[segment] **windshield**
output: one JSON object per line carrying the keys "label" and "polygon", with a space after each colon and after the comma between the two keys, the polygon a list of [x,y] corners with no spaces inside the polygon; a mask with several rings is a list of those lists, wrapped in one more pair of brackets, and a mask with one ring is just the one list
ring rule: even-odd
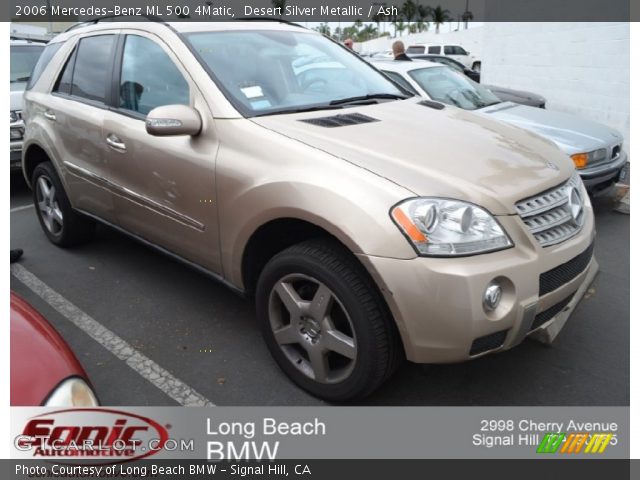
{"label": "windshield", "polygon": [[250,116],[329,108],[342,108],[353,102],[365,102],[387,101],[408,96],[382,74],[341,46],[319,35],[305,32],[258,30],[187,33],[186,38],[208,68],[215,81],[238,110],[246,116]]}
{"label": "windshield", "polygon": [[26,45],[22,46],[10,46],[10,83],[21,82],[26,82],[29,80],[32,70],[45,46],[38,45]]}
{"label": "windshield", "polygon": [[496,96],[487,89],[481,85],[468,78],[461,73],[456,72],[448,67],[435,67],[433,68],[427,68],[411,70],[409,74],[433,100],[441,101],[468,110],[474,110],[502,102]]}

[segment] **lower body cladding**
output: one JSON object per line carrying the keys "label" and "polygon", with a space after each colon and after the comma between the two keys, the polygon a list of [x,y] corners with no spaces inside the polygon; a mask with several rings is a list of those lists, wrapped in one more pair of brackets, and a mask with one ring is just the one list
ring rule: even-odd
{"label": "lower body cladding", "polygon": [[[408,360],[418,363],[449,363],[469,360],[489,353],[509,349],[519,344],[529,335],[548,344],[556,337],[592,282],[598,270],[598,265],[593,255],[594,229],[593,216],[589,215],[580,233],[564,242],[553,247],[541,248],[528,236],[521,234],[514,247],[503,251],[467,257],[449,258],[418,258],[406,260],[360,255],[360,259],[373,276],[387,302],[398,327]],[[500,294],[495,308],[487,308],[484,299],[489,286],[500,286]],[[501,217],[503,224],[511,233],[520,221],[516,216]]]}

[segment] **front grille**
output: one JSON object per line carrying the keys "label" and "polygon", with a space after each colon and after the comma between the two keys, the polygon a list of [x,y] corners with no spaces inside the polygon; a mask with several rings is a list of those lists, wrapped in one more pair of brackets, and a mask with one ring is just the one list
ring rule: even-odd
{"label": "front grille", "polygon": [[516,210],[529,230],[543,248],[560,243],[572,237],[580,231],[584,222],[584,201],[581,180],[575,173],[570,180],[559,186],[540,194],[521,201],[516,204]]}
{"label": "front grille", "polygon": [[541,274],[539,278],[539,296],[542,296],[558,288],[572,280],[585,270],[589,264],[593,256],[594,244],[592,243],[586,250],[569,261]]}
{"label": "front grille", "polygon": [[342,114],[326,117],[320,117],[304,119],[300,120],[300,121],[327,128],[332,128],[367,123],[376,122],[380,120],[361,114],[357,113],[351,114]]}
{"label": "front grille", "polygon": [[532,331],[538,328],[543,325],[563,310],[571,301],[574,295],[573,293],[563,300],[536,315],[530,329]]}
{"label": "front grille", "polygon": [[473,342],[469,353],[471,357],[472,356],[492,350],[499,348],[503,345],[507,334],[507,329],[502,331],[496,332],[482,337],[476,338]]}

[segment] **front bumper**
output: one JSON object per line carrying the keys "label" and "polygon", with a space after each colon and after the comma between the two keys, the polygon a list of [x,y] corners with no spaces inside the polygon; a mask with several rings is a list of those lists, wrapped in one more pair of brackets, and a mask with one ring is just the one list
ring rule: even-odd
{"label": "front bumper", "polygon": [[618,158],[610,162],[578,170],[577,170],[584,183],[586,188],[591,191],[598,188],[617,181],[621,171],[627,162],[627,157],[626,153],[622,151],[618,157]]}
{"label": "front bumper", "polygon": [[[575,308],[595,276],[599,266],[590,251],[595,235],[593,212],[589,206],[585,224],[579,234],[558,245],[541,248],[529,233],[519,217],[515,216],[500,217],[500,221],[514,241],[515,247],[498,252],[461,258],[417,258],[405,260],[359,255],[361,261],[373,276],[386,300],[400,332],[408,360],[419,363],[444,363],[464,361],[492,352],[509,349],[518,344],[529,334],[548,342],[553,340]],[[495,311],[487,313],[482,306],[483,293],[488,285],[495,280],[503,287],[502,301]],[[554,273],[565,270],[561,285],[553,284],[553,290],[543,287],[541,277],[542,273]]]}
{"label": "front bumper", "polygon": [[11,141],[10,146],[10,170],[13,171],[17,170],[21,170],[22,162],[22,141],[16,142]]}
{"label": "front bumper", "polygon": [[[22,153],[24,130],[24,124],[22,120],[10,124],[11,135],[10,140],[10,170],[12,171],[21,169],[22,163]],[[14,134],[19,138],[14,139]]]}

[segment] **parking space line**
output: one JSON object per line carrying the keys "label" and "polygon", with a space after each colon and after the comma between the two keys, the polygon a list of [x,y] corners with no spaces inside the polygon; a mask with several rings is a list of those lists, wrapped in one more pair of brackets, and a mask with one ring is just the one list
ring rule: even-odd
{"label": "parking space line", "polygon": [[51,288],[20,264],[11,264],[11,274],[31,290],[65,318],[82,330],[93,339],[125,363],[138,374],[183,406],[215,406],[208,399],[187,385],[149,358],[138,351],[123,339],[91,317]]}
{"label": "parking space line", "polygon": [[34,205],[32,204],[27,204],[29,205],[25,205],[13,208],[10,211],[10,213],[12,213],[28,209],[33,208]]}

